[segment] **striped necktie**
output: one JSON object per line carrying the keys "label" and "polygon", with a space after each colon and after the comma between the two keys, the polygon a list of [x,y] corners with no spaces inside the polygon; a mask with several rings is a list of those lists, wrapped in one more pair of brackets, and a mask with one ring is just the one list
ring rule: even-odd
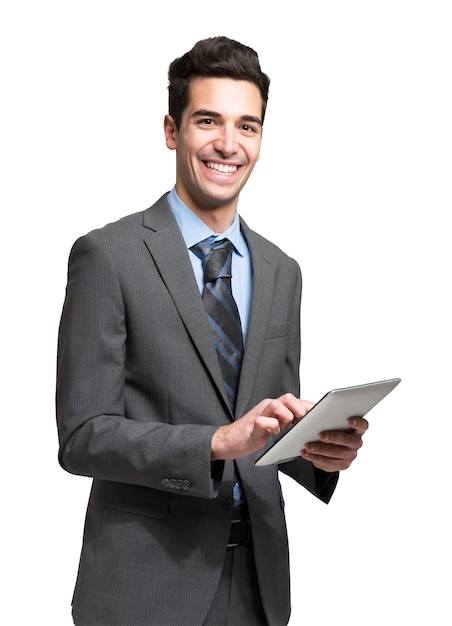
{"label": "striped necktie", "polygon": [[231,284],[232,243],[227,239],[210,243],[208,239],[198,243],[190,248],[201,260],[204,272],[204,288],[202,297],[213,336],[215,346],[217,350],[225,387],[231,411],[234,412],[243,351],[243,340],[240,319],[236,303],[232,295]]}

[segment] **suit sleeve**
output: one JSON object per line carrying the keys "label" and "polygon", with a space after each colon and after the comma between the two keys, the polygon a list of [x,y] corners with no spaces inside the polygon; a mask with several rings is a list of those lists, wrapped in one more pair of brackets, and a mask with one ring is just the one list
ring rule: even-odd
{"label": "suit sleeve", "polygon": [[69,258],[67,288],[59,329],[57,367],[56,406],[59,441],[59,463],[69,472],[104,480],[135,484],[168,491],[174,488],[174,481],[179,481],[181,494],[210,498],[216,497],[221,470],[216,463],[213,477],[211,473],[210,444],[216,425],[168,424],[156,414],[142,420],[129,419],[126,413],[125,382],[127,377],[126,361],[127,339],[127,318],[120,282],[107,247],[101,245],[95,237],[87,235],[75,242]]}
{"label": "suit sleeve", "polygon": [[329,473],[314,467],[311,463],[300,457],[301,458],[279,465],[278,467],[280,471],[289,476],[304,487],[315,496],[327,504],[330,500],[336,488],[339,476],[339,472],[335,472]]}

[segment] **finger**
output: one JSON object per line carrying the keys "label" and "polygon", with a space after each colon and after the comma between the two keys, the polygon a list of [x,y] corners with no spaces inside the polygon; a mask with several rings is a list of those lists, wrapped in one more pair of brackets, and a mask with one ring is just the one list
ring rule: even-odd
{"label": "finger", "polygon": [[339,446],[345,448],[357,450],[363,446],[362,436],[357,432],[353,430],[347,431],[328,431],[320,433],[319,437],[320,441],[325,445],[325,452],[329,446]]}
{"label": "finger", "polygon": [[287,393],[277,399],[291,411],[297,420],[305,416],[310,409],[314,406],[313,402],[299,398],[290,393]]}
{"label": "finger", "polygon": [[355,458],[358,451],[362,444],[353,442],[355,444],[346,446],[341,444],[325,443],[319,441],[306,444],[305,451],[309,453],[330,458],[334,458],[345,459],[351,457]]}
{"label": "finger", "polygon": [[351,428],[361,435],[364,434],[369,427],[369,423],[368,422],[365,418],[361,417],[352,417],[348,419],[348,422]]}
{"label": "finger", "polygon": [[275,417],[258,416],[255,421],[252,433],[254,438],[259,437],[265,437],[267,438],[271,435],[278,435],[282,427],[279,421]]}
{"label": "finger", "polygon": [[348,456],[345,458],[336,457],[332,456],[332,457],[310,453],[306,450],[303,450],[300,455],[306,460],[311,462],[316,467],[328,472],[341,471],[349,468],[356,457],[356,453],[352,456]]}
{"label": "finger", "polygon": [[284,428],[288,425],[292,423],[294,419],[294,413],[279,399],[273,399],[266,405],[262,411],[261,415],[265,417],[269,417],[277,419],[281,427]]}

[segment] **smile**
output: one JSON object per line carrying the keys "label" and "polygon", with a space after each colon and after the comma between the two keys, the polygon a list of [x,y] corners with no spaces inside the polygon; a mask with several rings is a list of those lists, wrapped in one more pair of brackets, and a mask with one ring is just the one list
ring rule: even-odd
{"label": "smile", "polygon": [[219,163],[209,162],[205,162],[206,167],[220,173],[227,174],[235,173],[238,170],[237,165],[227,165]]}

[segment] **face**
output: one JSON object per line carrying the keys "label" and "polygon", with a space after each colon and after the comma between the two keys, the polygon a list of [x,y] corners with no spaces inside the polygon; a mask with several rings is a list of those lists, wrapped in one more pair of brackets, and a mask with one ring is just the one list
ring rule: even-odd
{"label": "face", "polygon": [[240,193],[259,158],[262,135],[262,99],[258,87],[251,82],[226,78],[196,77],[191,84],[189,102],[183,113],[179,130],[175,126],[173,118],[167,114],[165,118],[165,135],[168,148],[176,150],[176,189],[181,200],[200,217],[211,211],[234,214]]}

